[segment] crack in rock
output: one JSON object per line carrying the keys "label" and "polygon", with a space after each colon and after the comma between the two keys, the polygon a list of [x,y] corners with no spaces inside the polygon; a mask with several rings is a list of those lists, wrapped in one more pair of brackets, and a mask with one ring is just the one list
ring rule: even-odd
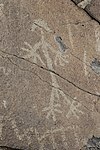
{"label": "crack in rock", "polygon": [[[87,15],[92,19],[98,23],[99,23],[100,26],[100,20],[96,18],[93,14],[88,11],[86,11],[88,10],[84,8],[90,3],[89,1],[91,0],[85,0],[79,3],[76,2],[78,1],[72,0],[71,0],[75,5],[84,9],[84,13],[85,11]],[[86,1],[87,1],[87,2],[86,3]]]}
{"label": "crack in rock", "polygon": [[1,52],[7,55],[9,55],[17,58],[28,62],[38,67],[39,68],[40,68],[48,72],[50,72],[54,74],[60,78],[64,80],[75,87],[76,88],[88,94],[98,97],[100,97],[100,95],[92,92],[85,89],[84,89],[71,81],[69,79],[65,78],[58,73],[53,70],[51,70],[42,66],[41,66],[36,63],[30,61],[22,57],[18,56],[17,55],[8,53],[1,50],[0,49]]}
{"label": "crack in rock", "polygon": [[[79,100],[74,98],[67,93],[65,92],[60,88],[53,85],[47,81],[43,79],[36,73],[27,69],[22,68],[11,60],[9,57],[4,57],[6,58],[14,65],[18,67],[21,71],[26,71],[32,73],[36,76],[43,82],[47,83],[50,87],[54,88],[62,92],[68,97],[73,100],[80,103],[80,101]],[[92,110],[89,110],[86,106],[82,104],[83,107],[90,111]]]}
{"label": "crack in rock", "polygon": [[85,7],[91,3],[91,0],[85,0],[77,4],[78,6],[84,9],[85,9]]}

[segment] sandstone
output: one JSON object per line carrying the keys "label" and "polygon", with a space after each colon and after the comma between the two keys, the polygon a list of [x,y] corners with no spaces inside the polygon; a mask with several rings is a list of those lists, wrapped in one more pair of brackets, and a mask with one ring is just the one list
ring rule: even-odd
{"label": "sandstone", "polygon": [[[78,7],[70,0],[0,0],[0,145],[6,149],[10,150],[10,148],[29,150],[79,150],[87,144],[88,140],[94,136],[100,138],[100,111],[99,109],[100,99],[100,27],[98,21],[94,20],[82,9]],[[98,9],[97,13],[99,13]]]}

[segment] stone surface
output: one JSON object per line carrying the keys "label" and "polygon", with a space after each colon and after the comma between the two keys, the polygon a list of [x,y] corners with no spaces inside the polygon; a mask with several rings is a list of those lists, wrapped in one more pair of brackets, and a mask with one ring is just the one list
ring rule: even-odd
{"label": "stone surface", "polygon": [[91,19],[85,12],[80,9],[70,0],[4,0],[0,0],[0,146],[4,146],[26,150],[80,150],[92,136],[100,137],[100,75],[99,71],[100,51],[100,27],[97,21]]}
{"label": "stone surface", "polygon": [[100,0],[71,0],[74,2],[80,7],[84,9],[91,17],[100,23]]}

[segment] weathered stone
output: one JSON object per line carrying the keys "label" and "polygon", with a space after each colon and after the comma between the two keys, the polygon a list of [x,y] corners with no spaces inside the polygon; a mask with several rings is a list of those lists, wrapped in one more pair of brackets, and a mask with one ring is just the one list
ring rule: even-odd
{"label": "weathered stone", "polygon": [[90,16],[98,22],[100,23],[100,0],[71,0],[74,2],[80,7],[84,9]]}
{"label": "weathered stone", "polygon": [[100,150],[100,138],[98,137],[93,136],[92,138],[88,139],[88,141],[86,145],[80,150],[84,150],[82,149],[86,150]]}
{"label": "weathered stone", "polygon": [[4,0],[0,0],[0,146],[4,146],[26,150],[80,150],[92,136],[100,137],[100,110],[99,106],[100,96],[100,74],[98,73],[100,57],[100,27],[97,21],[91,19],[85,12],[80,9],[70,0]]}

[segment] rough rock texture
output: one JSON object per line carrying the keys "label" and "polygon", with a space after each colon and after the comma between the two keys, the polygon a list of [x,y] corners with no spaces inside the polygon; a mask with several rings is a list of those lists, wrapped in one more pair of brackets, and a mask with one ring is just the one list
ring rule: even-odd
{"label": "rough rock texture", "polygon": [[74,2],[80,7],[84,9],[88,14],[100,24],[100,0],[71,0]]}
{"label": "rough rock texture", "polygon": [[92,136],[100,137],[100,63],[100,27],[98,23],[90,18],[83,10],[78,8],[71,0],[0,0],[0,146],[4,146],[26,150],[80,150]]}

